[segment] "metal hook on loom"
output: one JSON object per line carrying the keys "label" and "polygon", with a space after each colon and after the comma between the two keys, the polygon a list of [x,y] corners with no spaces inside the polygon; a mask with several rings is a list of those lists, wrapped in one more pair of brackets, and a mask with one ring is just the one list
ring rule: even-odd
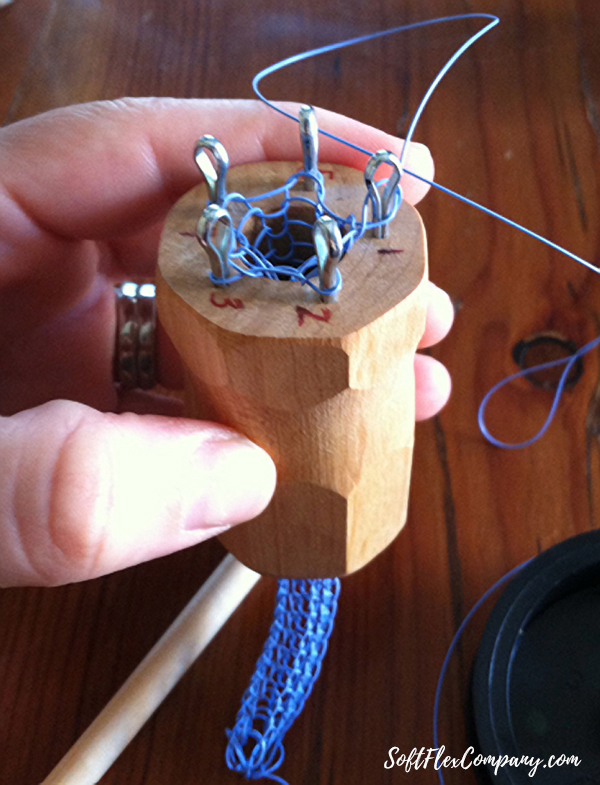
{"label": "metal hook on loom", "polygon": [[[222,207],[226,197],[226,178],[229,166],[229,158],[225,148],[213,135],[204,135],[198,141],[195,148],[194,157],[196,163],[206,181],[209,193],[210,202]],[[211,152],[216,164],[215,168],[206,151]]]}
{"label": "metal hook on loom", "polygon": [[[399,186],[402,175],[402,166],[399,159],[394,153],[384,150],[378,150],[369,160],[366,166],[364,174],[365,183],[372,203],[372,215],[373,223],[382,223],[372,229],[373,237],[378,238],[388,237],[389,231],[387,223],[393,208],[396,190]],[[387,164],[392,167],[392,173],[381,195],[374,179],[378,168],[383,164]]]}
{"label": "metal hook on loom", "polygon": [[217,204],[208,204],[197,223],[196,233],[198,240],[207,253],[209,259],[213,281],[217,285],[225,284],[230,276],[229,258],[233,248],[235,236],[232,218],[228,211]]}
{"label": "metal hook on loom", "polygon": [[[332,289],[337,283],[337,266],[344,253],[342,234],[336,221],[329,216],[325,215],[317,219],[313,227],[313,240],[318,261],[320,285],[325,290]],[[322,295],[323,302],[329,302],[336,299],[335,293],[334,295]]]}
{"label": "metal hook on loom", "polygon": [[304,189],[308,191],[316,191],[316,181],[322,181],[322,176],[318,169],[318,150],[319,146],[318,137],[318,126],[314,109],[308,105],[303,105],[300,110],[299,115],[300,138],[303,150],[304,164],[304,171],[309,177],[304,176]]}

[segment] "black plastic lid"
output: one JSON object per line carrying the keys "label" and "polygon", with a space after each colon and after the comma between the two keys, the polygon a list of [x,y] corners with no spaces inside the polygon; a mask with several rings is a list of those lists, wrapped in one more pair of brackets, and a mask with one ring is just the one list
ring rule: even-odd
{"label": "black plastic lid", "polygon": [[[593,531],[567,540],[545,552],[528,564],[504,591],[489,617],[475,661],[471,688],[473,717],[480,753],[485,756],[533,757],[544,760],[532,778],[528,766],[502,766],[495,775],[488,766],[488,781],[498,785],[522,785],[533,782],[539,785],[593,785],[600,782],[600,531]],[[546,765],[550,757],[577,755],[581,764],[551,768]]]}

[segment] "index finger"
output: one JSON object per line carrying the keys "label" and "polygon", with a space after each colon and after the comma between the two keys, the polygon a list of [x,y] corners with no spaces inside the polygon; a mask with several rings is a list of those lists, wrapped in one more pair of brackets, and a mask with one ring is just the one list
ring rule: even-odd
{"label": "index finger", "polygon": [[[57,110],[15,124],[0,131],[0,184],[24,213],[44,231],[74,239],[100,239],[133,231],[165,213],[174,201],[201,179],[192,157],[195,141],[206,132],[217,136],[229,152],[232,165],[270,160],[298,160],[301,156],[298,134],[292,122],[255,101],[159,99],[129,99],[80,105]],[[374,150],[384,147],[398,153],[403,147],[399,139],[326,110],[316,110],[320,127]],[[321,160],[362,169],[367,161],[362,154],[325,137],[321,139]],[[406,167],[430,179],[434,170],[428,149],[421,145],[411,144]],[[403,180],[404,198],[415,204],[427,192],[427,186],[407,175]]]}

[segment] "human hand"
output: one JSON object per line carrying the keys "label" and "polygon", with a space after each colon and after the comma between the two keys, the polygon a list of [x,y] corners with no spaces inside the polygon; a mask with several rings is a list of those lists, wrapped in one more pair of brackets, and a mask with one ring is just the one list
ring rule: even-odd
{"label": "human hand", "polygon": [[[115,328],[114,283],[126,280],[153,280],[161,222],[176,199],[201,180],[190,153],[198,136],[215,132],[229,151],[232,165],[267,160],[296,160],[300,151],[290,122],[255,102],[139,99],[74,106],[29,119],[0,130],[0,415],[0,491],[0,585],[53,585],[91,578],[190,546],[260,513],[270,500],[276,482],[272,459],[248,440],[219,425],[180,419],[177,401],[140,391],[118,392],[111,379]],[[417,419],[433,416],[446,401],[451,387],[447,372],[434,358],[416,355]],[[321,126],[372,149],[386,148],[398,151],[400,141],[336,114],[319,111]],[[427,326],[421,347],[433,345],[449,331],[453,309],[446,294],[431,284]],[[164,333],[158,330],[158,382],[173,389],[181,382],[178,360]],[[321,143],[321,160],[363,168],[364,160],[354,151],[325,139]],[[409,152],[408,168],[431,178],[433,167],[427,148],[414,144]],[[403,178],[404,198],[415,204],[428,190],[420,181]]]}

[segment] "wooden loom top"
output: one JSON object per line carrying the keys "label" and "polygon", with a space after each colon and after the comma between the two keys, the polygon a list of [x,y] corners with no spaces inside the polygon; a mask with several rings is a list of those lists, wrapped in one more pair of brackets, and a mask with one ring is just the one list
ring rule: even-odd
{"label": "wooden loom top", "polygon": [[[240,334],[261,337],[337,338],[356,332],[386,313],[415,289],[422,280],[426,266],[426,257],[423,253],[424,228],[418,212],[405,201],[392,224],[390,237],[379,239],[366,235],[355,243],[339,265],[345,283],[336,301],[325,304],[332,316],[326,323],[308,319],[298,331],[297,305],[321,308],[321,299],[311,288],[289,281],[271,282],[264,278],[245,278],[219,290],[210,282],[207,257],[194,235],[195,226],[207,199],[206,185],[200,184],[181,199],[166,221],[160,251],[160,273],[168,283],[193,309],[216,325]],[[249,197],[278,188],[302,166],[298,163],[264,163],[233,168],[228,175],[228,191]],[[361,172],[344,167],[329,164],[326,168],[326,205],[338,215],[361,215],[366,190]],[[277,209],[281,202],[281,195],[259,204],[266,212]],[[225,298],[242,303],[242,308],[216,308],[213,302],[223,303]],[[313,193],[304,191],[300,182],[292,194],[315,200]],[[234,201],[229,208],[235,218],[240,208]]]}

